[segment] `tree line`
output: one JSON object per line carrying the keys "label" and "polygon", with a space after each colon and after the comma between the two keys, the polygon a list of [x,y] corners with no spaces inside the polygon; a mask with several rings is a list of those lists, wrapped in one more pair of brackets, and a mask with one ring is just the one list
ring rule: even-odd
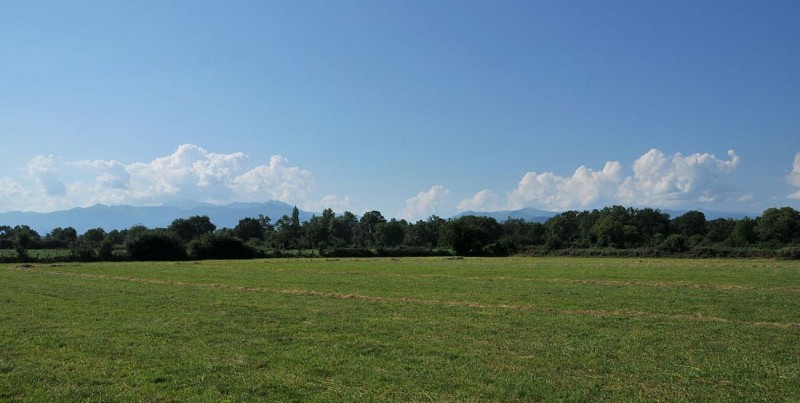
{"label": "tree line", "polygon": [[[3,256],[7,260],[26,261],[30,260],[51,261],[229,259],[263,257],[308,256],[344,257],[353,256],[420,256],[443,255],[486,256],[528,255],[627,256],[767,257],[800,258],[800,213],[791,207],[769,208],[756,218],[708,220],[701,211],[690,211],[674,218],[656,209],[613,206],[601,209],[561,212],[543,223],[512,219],[501,222],[489,217],[469,215],[445,220],[436,216],[414,222],[386,218],[378,211],[369,211],[359,217],[349,211],[338,215],[329,208],[301,223],[298,208],[274,222],[266,216],[242,218],[234,228],[217,228],[206,215],[175,219],[167,228],[149,228],[139,225],[123,230],[104,231],[101,227],[79,234],[73,227],[57,228],[42,236],[28,226],[0,226],[0,249],[14,250],[15,256]],[[47,254],[31,256],[33,250],[54,250],[69,251],[58,255]]]}

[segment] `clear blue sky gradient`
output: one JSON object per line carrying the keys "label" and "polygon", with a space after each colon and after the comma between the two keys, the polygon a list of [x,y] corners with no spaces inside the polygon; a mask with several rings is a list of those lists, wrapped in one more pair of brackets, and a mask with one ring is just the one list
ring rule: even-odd
{"label": "clear blue sky gradient", "polygon": [[[180,144],[194,144],[214,153],[245,152],[253,164],[266,164],[275,153],[312,174],[315,184],[310,200],[333,194],[353,198],[352,210],[380,209],[388,216],[400,216],[408,199],[438,184],[449,191],[446,201],[428,212],[446,216],[455,213],[458,202],[488,188],[504,200],[527,172],[549,172],[568,178],[581,165],[599,172],[607,161],[620,161],[624,176],[633,176],[633,162],[654,147],[667,155],[709,153],[724,161],[732,148],[742,160],[724,180],[730,195],[703,203],[693,199],[678,202],[679,207],[758,212],[769,206],[800,206],[800,201],[786,197],[799,189],[787,181],[795,155],[800,152],[800,2],[796,1],[296,1],[0,1],[0,175],[24,183],[26,163],[37,155],[51,155],[56,161],[115,160],[127,164],[150,161],[173,153]],[[0,212],[13,206],[0,198]]]}

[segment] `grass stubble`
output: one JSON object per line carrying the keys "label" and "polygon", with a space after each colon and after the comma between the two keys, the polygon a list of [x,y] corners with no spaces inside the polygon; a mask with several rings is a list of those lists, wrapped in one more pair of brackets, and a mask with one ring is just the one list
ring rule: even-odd
{"label": "grass stubble", "polygon": [[597,401],[754,400],[799,401],[800,389],[800,264],[791,261],[743,260],[533,259],[524,258],[452,260],[432,259],[314,259],[14,266],[0,267],[0,400],[15,401],[281,401],[392,400],[396,401],[461,400],[529,401],[534,400]]}

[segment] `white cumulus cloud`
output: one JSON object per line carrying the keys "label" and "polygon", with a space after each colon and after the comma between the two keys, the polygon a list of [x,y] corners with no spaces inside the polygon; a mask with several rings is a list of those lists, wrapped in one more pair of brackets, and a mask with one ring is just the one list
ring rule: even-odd
{"label": "white cumulus cloud", "polygon": [[45,156],[39,155],[30,160],[27,165],[27,172],[36,182],[41,190],[49,196],[64,196],[66,193],[66,185],[60,180],[58,171],[55,167],[55,159],[51,156]]}
{"label": "white cumulus cloud", "polygon": [[26,202],[30,195],[30,191],[25,188],[15,180],[10,178],[5,177],[0,179],[0,204],[5,205],[22,205]]}
{"label": "white cumulus cloud", "polygon": [[[0,206],[3,210],[20,209],[43,211],[89,205],[97,203],[110,204],[154,205],[172,201],[190,201],[220,203],[275,200],[300,205],[307,203],[315,182],[309,171],[290,165],[287,159],[279,155],[272,156],[267,164],[253,164],[245,153],[218,154],[210,152],[196,145],[184,144],[171,154],[148,161],[126,164],[112,160],[90,160],[61,163],[51,156],[36,156],[27,163],[25,171],[30,183],[23,183],[11,178],[0,178]],[[76,178],[65,182],[62,177]],[[339,204],[351,202],[344,198]],[[71,170],[71,175],[61,175]]]}
{"label": "white cumulus cloud", "polygon": [[711,202],[727,191],[726,186],[727,176],[740,164],[740,157],[732,150],[728,151],[729,160],[718,159],[715,155],[707,153],[700,153],[684,156],[680,153],[669,156],[656,149],[651,149],[634,162],[633,166],[634,174],[633,179],[626,182],[624,193],[630,197],[632,202],[639,204],[658,205],[668,206],[684,201],[690,201]]}
{"label": "white cumulus cloud", "polygon": [[232,193],[232,183],[242,172],[242,160],[247,159],[244,153],[222,154],[211,153],[198,146],[186,144],[179,147],[173,154],[147,162],[140,162],[127,165],[125,169],[129,175],[128,196],[136,203],[155,203],[174,200],[195,200],[214,203],[229,200]]}
{"label": "white cumulus cloud", "polygon": [[259,200],[264,200],[265,197],[290,203],[299,203],[306,199],[314,184],[311,173],[298,167],[291,167],[286,159],[279,155],[271,156],[269,165],[261,165],[248,171],[232,180],[231,187],[238,200],[252,201]]}
{"label": "white cumulus cloud", "polygon": [[[787,182],[793,186],[800,187],[800,153],[797,153],[794,158],[793,167],[791,171],[787,177]],[[800,200],[800,191],[798,191],[788,196],[790,198]]]}
{"label": "white cumulus cloud", "polygon": [[[668,155],[657,149],[652,149],[632,162],[633,175],[624,175],[623,166],[619,161],[607,161],[599,171],[582,165],[570,176],[561,176],[552,172],[529,172],[524,175],[516,188],[508,193],[506,208],[515,209],[533,207],[556,211],[599,207],[615,204],[661,207],[677,207],[683,204],[708,203],[723,199],[735,199],[740,196],[740,201],[750,200],[747,196],[732,195],[726,180],[739,164],[741,159],[733,150],[728,151],[728,159],[721,159],[710,153],[698,153],[685,156],[680,153]],[[459,210],[486,205],[493,194],[490,190],[483,190],[470,199],[463,200],[459,205]]]}
{"label": "white cumulus cloud", "polygon": [[422,219],[427,217],[434,213],[441,208],[448,197],[450,192],[441,185],[433,186],[427,191],[420,191],[417,196],[406,199],[406,207],[400,214],[401,218],[408,220]]}
{"label": "white cumulus cloud", "polygon": [[92,172],[96,175],[96,184],[100,187],[105,187],[123,189],[127,188],[130,184],[130,175],[125,165],[117,161],[89,160],[70,163],[67,164],[87,171]]}
{"label": "white cumulus cloud", "polygon": [[563,210],[575,208],[581,208],[608,203],[616,200],[622,180],[621,174],[622,166],[618,161],[608,161],[601,171],[596,171],[584,166],[578,167],[571,177],[563,177],[550,172],[541,173],[529,172],[524,175],[517,188],[509,194],[508,204],[511,209],[517,209],[529,206],[535,206],[555,210]]}
{"label": "white cumulus cloud", "polygon": [[457,208],[457,212],[474,211],[492,211],[502,209],[502,199],[491,190],[485,189],[477,193],[472,198],[465,199],[458,203]]}

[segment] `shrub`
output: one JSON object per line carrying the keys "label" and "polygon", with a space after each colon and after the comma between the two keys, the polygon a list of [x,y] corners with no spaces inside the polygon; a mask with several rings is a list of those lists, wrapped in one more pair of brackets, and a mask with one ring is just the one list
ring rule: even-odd
{"label": "shrub", "polygon": [[160,261],[185,260],[187,256],[185,247],[181,239],[175,234],[170,232],[157,230],[149,230],[140,233],[128,241],[126,245],[130,259],[142,261]]}
{"label": "shrub", "polygon": [[96,260],[97,256],[95,249],[92,245],[85,241],[81,241],[76,243],[70,250],[70,254],[73,259],[86,262]]}
{"label": "shrub", "polygon": [[189,246],[189,253],[192,258],[197,259],[247,259],[255,257],[257,253],[255,249],[247,245],[241,240],[232,236],[215,234],[202,236],[192,241]]}
{"label": "shrub", "polygon": [[673,253],[684,252],[687,248],[688,240],[686,236],[678,234],[672,234],[665,239],[661,246],[665,250]]}
{"label": "shrub", "polygon": [[792,246],[786,247],[780,249],[777,253],[779,258],[784,259],[790,259],[795,260],[800,259],[800,246]]}

